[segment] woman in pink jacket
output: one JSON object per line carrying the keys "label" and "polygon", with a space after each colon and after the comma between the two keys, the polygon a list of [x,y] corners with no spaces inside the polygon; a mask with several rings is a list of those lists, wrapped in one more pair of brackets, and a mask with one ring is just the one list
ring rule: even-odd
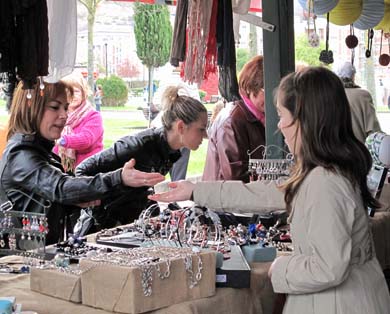
{"label": "woman in pink jacket", "polygon": [[53,151],[61,157],[61,161],[65,171],[69,173],[74,173],[76,166],[88,157],[95,154],[103,149],[103,124],[100,112],[96,111],[87,99],[88,95],[88,88],[87,83],[82,76],[71,75],[64,78],[63,80],[73,87],[74,93],[72,100],[69,105],[67,122],[59,140],[58,141]]}

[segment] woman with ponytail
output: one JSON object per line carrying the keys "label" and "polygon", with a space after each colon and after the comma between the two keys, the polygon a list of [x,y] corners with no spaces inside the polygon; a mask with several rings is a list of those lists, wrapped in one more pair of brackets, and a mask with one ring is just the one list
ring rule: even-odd
{"label": "woman with ponytail", "polygon": [[[180,87],[169,86],[162,95],[162,127],[147,129],[136,134],[126,136],[115,142],[113,146],[87,159],[76,168],[76,176],[90,176],[101,172],[106,173],[120,168],[130,158],[134,158],[136,162],[135,168],[144,172],[158,172],[165,176],[181,155],[179,150],[184,147],[194,150],[198,148],[206,136],[207,120],[207,110],[199,101],[187,96],[181,96]],[[150,202],[147,197],[149,188],[125,189],[121,187],[101,201],[105,213],[100,217],[96,217],[103,228],[111,227],[120,224],[125,224],[131,222],[138,217],[142,210],[148,206]]]}

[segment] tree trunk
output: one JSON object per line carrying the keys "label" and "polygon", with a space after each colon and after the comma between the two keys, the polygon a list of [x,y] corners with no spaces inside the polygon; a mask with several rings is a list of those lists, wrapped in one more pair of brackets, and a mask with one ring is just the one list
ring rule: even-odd
{"label": "tree trunk", "polygon": [[250,57],[254,57],[254,56],[258,55],[257,35],[257,30],[256,25],[250,24],[249,43]]}
{"label": "tree trunk", "polygon": [[154,70],[153,66],[149,67],[148,68],[148,87],[149,85],[148,92],[148,98],[149,116],[149,127],[151,126],[152,114],[152,109],[154,109],[153,102],[153,76]]}
{"label": "tree trunk", "polygon": [[94,50],[93,37],[94,23],[96,10],[95,9],[93,13],[89,10],[88,11],[88,69],[87,67],[88,73],[88,86],[93,93],[94,89],[94,79],[93,75],[94,71]]}

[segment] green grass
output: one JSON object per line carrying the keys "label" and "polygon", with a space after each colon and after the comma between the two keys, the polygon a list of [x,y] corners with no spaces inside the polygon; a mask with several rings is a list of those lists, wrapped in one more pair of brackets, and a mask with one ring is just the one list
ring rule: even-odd
{"label": "green grass", "polygon": [[204,166],[207,152],[208,140],[205,139],[200,147],[195,151],[191,151],[189,163],[188,165],[187,176],[191,176],[200,175],[203,173]]}
{"label": "green grass", "polygon": [[140,105],[136,104],[126,104],[125,106],[111,107],[105,106],[101,106],[101,111],[132,111],[137,110]]}
{"label": "green grass", "polygon": [[146,128],[148,123],[145,119],[140,121],[130,121],[125,118],[117,119],[119,118],[113,118],[105,117],[104,112],[103,113],[103,117],[104,135],[103,140],[104,148],[110,147],[115,141],[124,136],[136,132],[140,129]]}
{"label": "green grass", "polygon": [[386,106],[377,106],[376,109],[377,112],[390,112],[389,108]]}

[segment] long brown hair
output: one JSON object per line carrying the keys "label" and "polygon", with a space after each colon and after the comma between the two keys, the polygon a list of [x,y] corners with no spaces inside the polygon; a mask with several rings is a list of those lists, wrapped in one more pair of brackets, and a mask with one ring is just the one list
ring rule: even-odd
{"label": "long brown hair", "polygon": [[45,105],[52,99],[56,98],[57,95],[62,94],[66,94],[69,100],[73,94],[73,89],[65,83],[61,81],[54,83],[44,83],[44,89],[40,90],[40,84],[36,83],[32,89],[24,89],[22,80],[15,90],[13,98],[8,126],[7,140],[16,133],[29,134],[39,133],[39,129],[45,109]]}
{"label": "long brown hair", "polygon": [[332,172],[338,172],[345,176],[355,188],[360,188],[361,195],[365,206],[376,208],[380,206],[367,189],[367,177],[372,165],[372,159],[367,149],[353,134],[350,107],[341,81],[334,73],[323,67],[308,67],[297,72],[289,74],[281,80],[277,93],[280,106],[284,106],[293,116],[293,124],[297,121],[299,126],[298,130],[301,134],[301,147],[296,157],[296,163],[291,176],[283,185],[285,192],[285,199],[287,206],[291,209],[291,203],[304,179],[314,167],[320,166]]}

